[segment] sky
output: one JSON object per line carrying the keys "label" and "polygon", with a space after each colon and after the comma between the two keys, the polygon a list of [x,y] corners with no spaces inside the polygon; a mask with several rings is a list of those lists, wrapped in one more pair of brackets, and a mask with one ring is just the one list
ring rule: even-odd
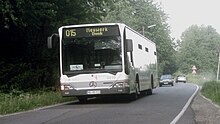
{"label": "sky", "polygon": [[166,14],[168,14],[169,19],[168,20],[168,24],[170,25],[171,29],[171,36],[176,39],[180,39],[180,37],[182,33],[183,32],[192,25],[196,24],[197,25],[199,26],[204,25],[204,26],[211,25],[220,35],[220,0],[153,0],[161,4],[161,6]]}

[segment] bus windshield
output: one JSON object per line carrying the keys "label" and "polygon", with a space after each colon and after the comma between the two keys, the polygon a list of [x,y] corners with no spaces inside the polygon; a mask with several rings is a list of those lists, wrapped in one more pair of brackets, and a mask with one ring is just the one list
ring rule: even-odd
{"label": "bus windshield", "polygon": [[62,41],[62,62],[63,74],[72,76],[74,75],[86,73],[105,73],[105,72],[114,74],[120,71],[122,71],[122,58],[121,41],[121,37],[119,36],[105,36],[103,37],[92,37],[70,38],[63,38]]}

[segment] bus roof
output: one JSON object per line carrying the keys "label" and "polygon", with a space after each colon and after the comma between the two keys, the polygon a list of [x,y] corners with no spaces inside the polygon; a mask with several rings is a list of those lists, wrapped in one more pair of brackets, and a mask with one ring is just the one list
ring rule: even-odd
{"label": "bus roof", "polygon": [[64,28],[75,27],[81,27],[94,26],[101,26],[112,25],[116,25],[127,26],[125,24],[121,23],[97,23],[93,24],[84,24],[72,25],[68,25],[60,27],[60,28]]}

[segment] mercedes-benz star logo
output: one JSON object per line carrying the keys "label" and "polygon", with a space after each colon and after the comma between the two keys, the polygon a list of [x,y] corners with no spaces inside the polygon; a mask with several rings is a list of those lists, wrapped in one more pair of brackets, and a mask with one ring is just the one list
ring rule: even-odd
{"label": "mercedes-benz star logo", "polygon": [[92,80],[89,84],[90,87],[96,87],[97,85],[97,83],[93,81]]}

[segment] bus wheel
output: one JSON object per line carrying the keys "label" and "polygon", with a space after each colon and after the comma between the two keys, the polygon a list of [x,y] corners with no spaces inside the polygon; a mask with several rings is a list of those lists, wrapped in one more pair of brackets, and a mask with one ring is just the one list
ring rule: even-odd
{"label": "bus wheel", "polygon": [[140,79],[136,78],[135,87],[135,93],[131,94],[131,95],[132,98],[130,99],[134,100],[138,99],[140,93],[139,90],[139,80]]}
{"label": "bus wheel", "polygon": [[134,100],[138,99],[138,91],[136,89],[135,93],[130,94],[130,96],[129,96],[131,101]]}
{"label": "bus wheel", "polygon": [[153,75],[151,75],[151,88],[147,90],[147,95],[152,95],[153,90],[154,86],[154,85],[153,81],[154,83],[153,79]]}
{"label": "bus wheel", "polygon": [[79,96],[77,97],[80,103],[85,103],[87,101],[87,97],[83,96]]}

